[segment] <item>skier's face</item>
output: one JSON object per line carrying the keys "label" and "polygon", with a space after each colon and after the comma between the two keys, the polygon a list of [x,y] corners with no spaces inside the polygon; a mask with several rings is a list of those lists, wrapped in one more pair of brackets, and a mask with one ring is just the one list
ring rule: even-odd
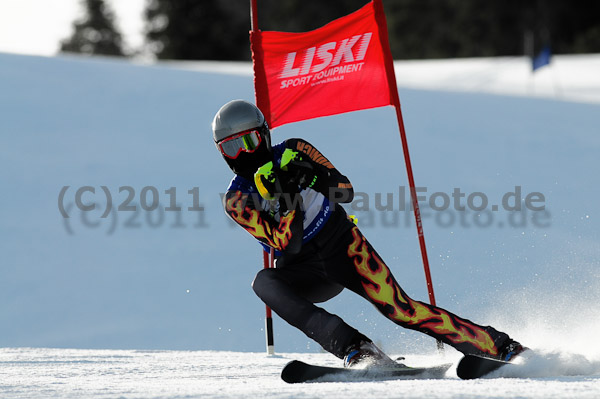
{"label": "skier's face", "polygon": [[262,137],[259,131],[255,129],[250,130],[235,134],[219,142],[217,146],[223,156],[232,159],[237,159],[240,154],[244,152],[247,153],[253,153],[258,149],[262,141]]}
{"label": "skier's face", "polygon": [[234,135],[218,143],[219,150],[222,154],[224,159],[233,172],[247,179],[252,180],[256,170],[266,163],[272,160],[272,156],[268,138],[265,134],[258,134],[258,138],[252,133],[249,135],[242,135],[238,137],[239,134]]}

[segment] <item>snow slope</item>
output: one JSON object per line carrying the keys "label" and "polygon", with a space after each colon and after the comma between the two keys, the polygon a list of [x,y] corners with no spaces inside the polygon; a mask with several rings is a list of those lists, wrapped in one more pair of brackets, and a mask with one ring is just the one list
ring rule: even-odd
{"label": "snow slope", "polygon": [[[600,54],[588,54],[584,55],[553,55],[550,65],[539,69],[533,74],[530,58],[522,56],[482,58],[465,58],[430,60],[403,60],[394,62],[398,85],[405,88],[497,94],[593,103],[600,104],[600,79],[597,72],[600,67]],[[252,76],[252,65],[248,63],[222,63],[211,61],[182,62],[170,61],[162,63],[179,69],[209,72],[219,71],[223,73],[247,76]]]}
{"label": "snow slope", "polygon": [[[99,349],[263,351],[263,306],[248,286],[262,263],[259,247],[243,230],[231,226],[221,211],[220,198],[231,176],[211,142],[210,120],[221,105],[232,98],[253,99],[252,79],[248,75],[228,72],[229,64],[202,71],[187,71],[161,66],[139,66],[116,60],[32,57],[0,54],[0,181],[3,187],[0,202],[0,346]],[[600,352],[595,333],[600,327],[598,172],[600,105],[482,93],[399,87],[417,185],[427,187],[428,198],[434,192],[486,193],[490,205],[501,203],[502,196],[520,186],[523,194],[538,192],[544,195],[546,211],[535,213],[434,211],[424,206],[424,227],[438,304],[465,317],[506,331],[534,349],[542,349],[570,361],[582,356],[592,377],[575,379],[576,393],[596,385]],[[427,295],[415,231],[409,212],[375,210],[376,193],[395,196],[406,181],[393,109],[381,108],[293,124],[274,130],[274,140],[302,136],[317,146],[371,200],[369,213],[347,207],[359,216],[359,224],[410,296],[426,301]],[[325,305],[395,354],[434,354],[432,339],[396,327],[358,297],[345,292]],[[29,365],[59,384],[62,368],[45,369],[53,365],[72,364],[70,351],[4,349],[1,360],[15,365],[2,389],[19,389],[18,375],[29,372]],[[275,319],[276,351],[305,353],[309,359],[335,361],[298,332]],[[144,188],[149,203],[155,186],[161,206],[153,212],[140,211],[140,194]],[[75,205],[75,191],[88,185],[96,190],[82,194],[83,204],[97,203],[97,209],[84,214]],[[556,384],[568,395],[571,379],[536,379],[530,388]],[[135,191],[136,212],[115,210],[128,197],[125,185]],[[169,212],[171,187],[175,187],[182,212]],[[102,219],[107,202],[102,185],[112,194],[115,207]],[[71,218],[62,218],[58,205],[60,191],[67,186],[63,204]],[[234,353],[232,359],[247,358],[261,366],[262,355]],[[242,361],[235,378],[245,381],[251,372]],[[192,378],[169,359],[164,367],[174,367],[181,378]],[[159,388],[146,396],[186,396],[173,390],[163,395]],[[184,357],[220,356],[204,352],[181,352]],[[310,396],[315,393],[284,391],[282,397]],[[195,194],[204,212],[189,211]],[[139,396],[134,388],[119,384],[119,390]],[[442,383],[439,395],[459,381]],[[480,396],[497,391],[486,383]],[[577,75],[578,69],[563,68],[561,74]],[[39,385],[21,396],[43,392]],[[35,361],[37,356],[51,356],[47,363]],[[104,351],[95,366],[105,367]],[[281,364],[272,363],[265,379]],[[590,88],[598,87],[598,80],[589,79]],[[401,382],[399,388],[421,383]],[[478,382],[468,386],[477,393]],[[165,352],[176,359],[180,352]],[[76,390],[59,396],[78,395]]]}
{"label": "snow slope", "polygon": [[[384,398],[541,398],[562,398],[595,399],[600,395],[600,384],[597,377],[538,377],[539,365],[526,365],[521,372],[526,378],[515,379],[500,371],[488,379],[467,381],[457,379],[452,368],[446,378],[437,380],[408,378],[391,381],[367,382],[340,382],[297,384],[289,385],[279,379],[280,369],[291,359],[298,358],[315,363],[335,365],[330,356],[323,354],[286,354],[282,356],[269,357],[264,354],[217,351],[162,351],[43,349],[0,349],[0,395],[5,398],[35,399],[52,397],[67,398],[167,398],[286,398],[334,398],[359,397],[367,399]],[[435,359],[411,358],[415,364],[427,364]],[[595,363],[596,374],[600,371],[600,364]]]}

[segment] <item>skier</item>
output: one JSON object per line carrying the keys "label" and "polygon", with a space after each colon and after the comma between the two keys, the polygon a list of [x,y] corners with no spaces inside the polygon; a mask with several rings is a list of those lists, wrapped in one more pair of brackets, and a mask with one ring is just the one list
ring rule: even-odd
{"label": "skier", "polygon": [[213,136],[216,146],[235,175],[223,199],[225,211],[229,217],[251,234],[267,249],[274,248],[276,252],[276,268],[259,270],[251,286],[259,298],[284,320],[302,331],[329,352],[343,360],[347,368],[365,362],[385,365],[394,362],[366,336],[337,317],[314,304],[329,300],[347,288],[369,301],[386,317],[400,326],[422,332],[455,348],[465,354],[475,354],[505,360],[523,351],[523,347],[506,334],[488,326],[481,326],[442,309],[410,298],[399,285],[389,269],[358,228],[348,217],[340,203],[350,203],[353,198],[353,188],[347,177],[343,175],[311,144],[301,139],[290,139],[272,146],[269,128],[262,113],[254,104],[241,100],[233,100],[224,105],[216,114],[212,123]]}

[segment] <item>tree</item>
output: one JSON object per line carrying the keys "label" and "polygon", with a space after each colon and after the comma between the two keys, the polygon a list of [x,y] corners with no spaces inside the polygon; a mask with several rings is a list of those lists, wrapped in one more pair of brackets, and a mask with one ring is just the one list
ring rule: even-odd
{"label": "tree", "polygon": [[146,25],[146,37],[150,45],[151,51],[160,59],[172,59],[195,60],[200,59],[223,60],[250,60],[250,55],[248,34],[250,27],[249,16],[249,2],[245,1],[242,6],[239,1],[209,0],[149,0],[145,13]]}
{"label": "tree", "polygon": [[[587,0],[554,1],[526,0],[485,1],[479,0],[383,0],[388,26],[391,50],[394,59],[407,59],[504,56],[524,54],[526,37],[533,38],[534,47],[551,44],[554,53],[600,52],[600,3]],[[147,38],[151,45],[151,50],[160,58],[187,59],[250,60],[248,35],[249,27],[249,0],[148,0],[147,18]],[[258,0],[259,29],[293,32],[312,30],[358,9],[370,0],[341,0],[331,1],[309,0]]]}
{"label": "tree", "polygon": [[96,55],[124,56],[122,36],[115,26],[114,21],[114,15],[103,0],[83,0],[82,5],[85,10],[85,14],[83,18],[73,23],[73,32],[71,37],[62,41],[60,51]]}
{"label": "tree", "polygon": [[343,0],[329,1],[307,0],[257,0],[260,30],[274,30],[292,32],[302,32],[312,30],[320,27],[335,19],[342,17],[357,10],[366,4],[369,0]]}

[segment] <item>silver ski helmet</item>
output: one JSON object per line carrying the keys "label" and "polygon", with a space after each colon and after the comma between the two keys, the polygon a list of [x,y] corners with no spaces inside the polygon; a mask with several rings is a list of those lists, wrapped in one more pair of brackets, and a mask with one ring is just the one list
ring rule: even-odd
{"label": "silver ski helmet", "polygon": [[221,153],[224,159],[234,173],[252,180],[255,172],[258,168],[272,159],[270,131],[263,114],[254,104],[243,100],[233,100],[222,106],[216,114],[212,123],[213,139],[217,148]]}

